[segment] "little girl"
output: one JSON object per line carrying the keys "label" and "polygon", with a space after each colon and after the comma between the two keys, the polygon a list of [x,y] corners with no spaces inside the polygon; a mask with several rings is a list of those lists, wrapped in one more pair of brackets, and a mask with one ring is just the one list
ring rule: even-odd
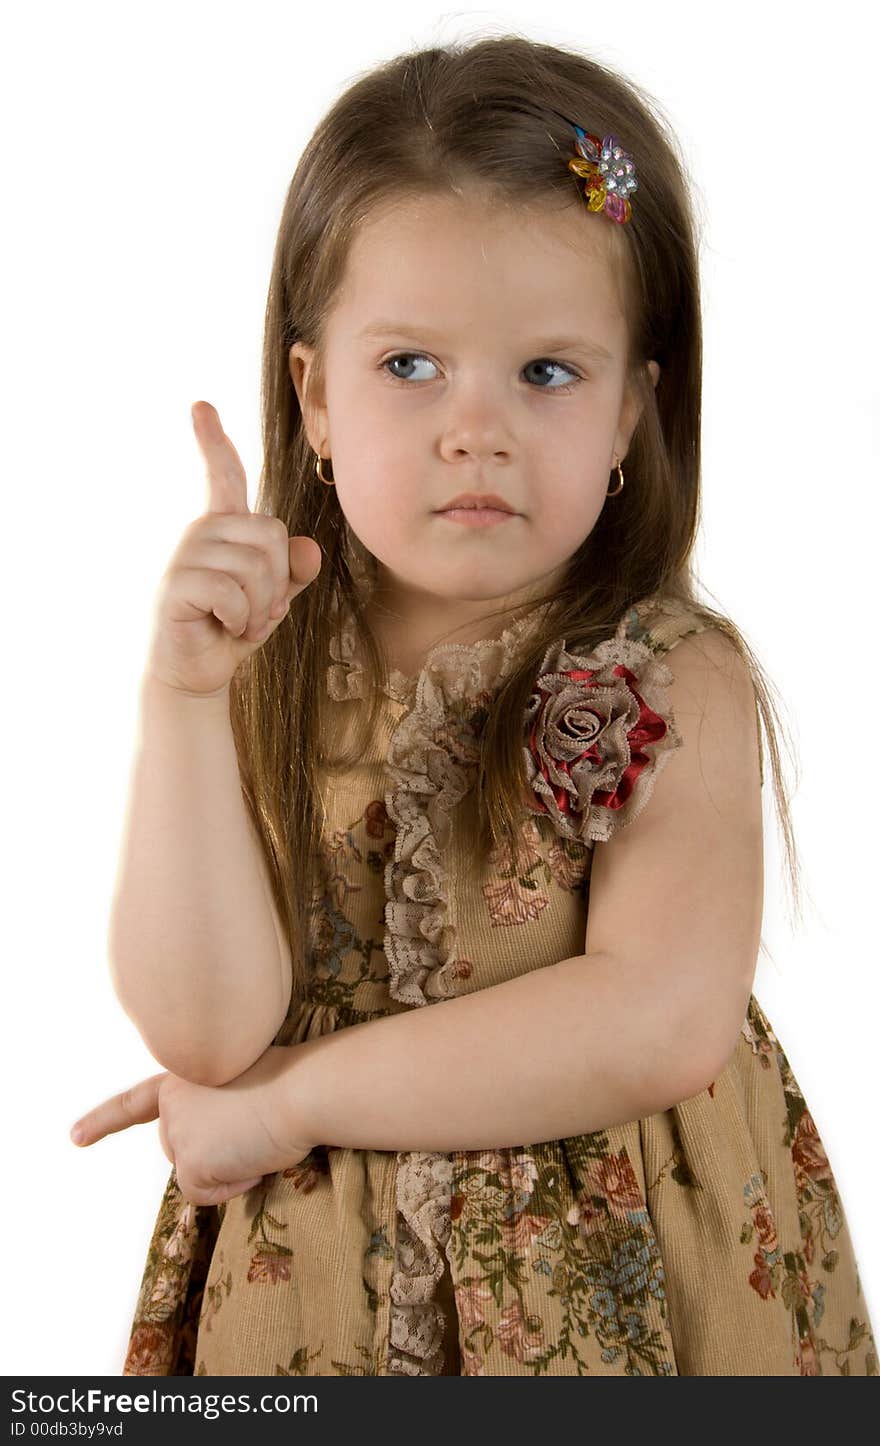
{"label": "little girl", "polygon": [[877,1375],[877,1353],[843,1208],[820,1136],[781,1045],[751,990],[762,928],[762,719],[794,882],[794,849],[768,691],[736,625],[698,600],[691,561],[699,511],[701,354],[698,243],[677,144],[633,84],[580,54],[509,36],[403,55],[360,78],[333,106],[306,147],[288,192],[270,282],[264,357],[264,469],[253,514],[239,457],[208,403],[192,410],[209,477],[209,510],[187,529],[162,585],[142,694],[141,737],[109,941],[116,994],[165,1070],[86,1115],[81,1142],[154,1118],[172,1170],[152,1235],[123,1375]]}

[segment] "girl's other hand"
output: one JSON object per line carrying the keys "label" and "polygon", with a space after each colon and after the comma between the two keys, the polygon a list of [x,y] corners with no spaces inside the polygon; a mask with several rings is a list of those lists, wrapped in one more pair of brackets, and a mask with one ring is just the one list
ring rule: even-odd
{"label": "girl's other hand", "polygon": [[239,664],[265,641],[286,614],[290,602],[319,574],[322,556],[318,542],[306,536],[289,537],[281,519],[250,511],[247,501],[247,480],[240,457],[222,427],[215,407],[203,400],[192,405],[193,426],[207,468],[208,510],[187,527],[160,584],[146,675],[179,692],[201,696],[224,694]]}
{"label": "girl's other hand", "polygon": [[[158,1073],[109,1098],[81,1117],[71,1129],[71,1139],[84,1146],[132,1125],[159,1119],[159,1139],[164,1153],[175,1169],[179,1187],[185,1198],[196,1205],[217,1204],[256,1186],[264,1175],[299,1163],[314,1147],[303,1138],[290,1140],[282,1133],[291,1117],[290,1102],[282,1092],[292,1092],[292,1079],[288,1076],[293,1046],[271,1046],[245,1073],[219,1087],[196,1085],[168,1072]],[[82,1130],[82,1138],[75,1138],[76,1129]]]}

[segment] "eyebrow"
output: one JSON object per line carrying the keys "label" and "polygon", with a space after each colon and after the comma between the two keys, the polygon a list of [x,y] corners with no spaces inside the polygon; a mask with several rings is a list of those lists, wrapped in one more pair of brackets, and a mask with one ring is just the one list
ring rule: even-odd
{"label": "eyebrow", "polygon": [[[574,337],[560,337],[538,338],[532,343],[536,351],[549,351],[578,350],[599,360],[613,361],[613,356],[606,348],[586,337],[572,336]],[[392,321],[380,320],[368,326],[358,333],[356,339],[372,338],[387,335],[405,336],[411,338],[421,337],[428,341],[433,337],[435,341],[441,339],[439,333],[434,332],[432,328]]]}

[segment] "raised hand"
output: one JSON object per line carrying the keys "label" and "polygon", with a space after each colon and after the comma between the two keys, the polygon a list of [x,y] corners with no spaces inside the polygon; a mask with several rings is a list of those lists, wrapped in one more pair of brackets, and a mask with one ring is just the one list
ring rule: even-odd
{"label": "raised hand", "polygon": [[188,525],[162,579],[157,600],[147,670],[148,677],[186,695],[213,696],[226,692],[238,665],[264,642],[285,616],[290,603],[319,573],[322,555],[318,542],[307,536],[290,537],[281,519],[252,511],[248,508],[246,475],[238,453],[222,427],[213,405],[201,400],[192,407],[193,426],[207,469],[208,503],[206,512]]}

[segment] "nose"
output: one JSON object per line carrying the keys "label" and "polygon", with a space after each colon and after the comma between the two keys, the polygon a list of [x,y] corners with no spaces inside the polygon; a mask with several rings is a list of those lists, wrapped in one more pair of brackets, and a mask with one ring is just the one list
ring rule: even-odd
{"label": "nose", "polygon": [[443,431],[440,448],[448,460],[458,460],[463,456],[470,456],[481,463],[509,459],[512,445],[510,434],[498,409],[483,406],[480,416],[475,416],[472,408],[467,416],[459,411],[454,418],[450,417]]}

